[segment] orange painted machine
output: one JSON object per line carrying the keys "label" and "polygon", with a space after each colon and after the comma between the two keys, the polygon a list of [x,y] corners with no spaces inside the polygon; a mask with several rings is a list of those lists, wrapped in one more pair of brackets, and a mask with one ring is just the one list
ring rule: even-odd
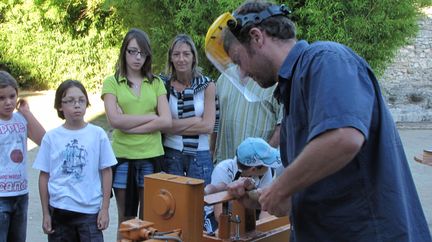
{"label": "orange painted machine", "polygon": [[[128,220],[122,223],[119,230],[124,238],[122,242],[144,241],[148,242],[169,241],[197,242],[254,241],[267,242],[289,241],[290,229],[290,225],[287,217],[278,218],[273,216],[262,220],[255,220],[255,210],[246,209],[225,192],[221,192],[204,196],[204,184],[202,180],[192,178],[160,173],[149,175],[144,177],[145,184],[144,195],[144,221],[137,219]],[[219,230],[216,236],[209,236],[203,232],[203,209],[204,205],[214,205],[220,203],[223,205],[222,213],[219,218]],[[228,203],[232,203],[232,212],[228,208]]]}

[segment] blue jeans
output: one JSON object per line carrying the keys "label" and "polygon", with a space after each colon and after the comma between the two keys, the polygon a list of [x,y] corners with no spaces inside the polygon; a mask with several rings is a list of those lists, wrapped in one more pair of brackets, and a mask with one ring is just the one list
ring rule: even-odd
{"label": "blue jeans", "polygon": [[54,233],[48,235],[48,242],[75,242],[79,241],[84,242],[104,242],[102,231],[97,228],[97,218],[98,214],[86,214],[50,207],[52,226]]}
{"label": "blue jeans", "polygon": [[166,147],[164,147],[165,151],[164,162],[168,169],[168,173],[171,174],[190,177],[204,180],[205,184],[204,185],[210,184],[211,180],[211,176],[213,169],[213,164],[210,152],[208,151],[197,151],[196,155],[192,155],[186,154],[180,151]]}
{"label": "blue jeans", "polygon": [[[115,188],[126,189],[128,170],[129,163],[126,161],[135,162],[133,160],[122,158],[117,158],[117,159],[120,164],[116,167],[113,179],[113,187]],[[135,161],[140,161],[142,162],[140,165],[136,166],[136,171],[135,176],[138,187],[143,188],[144,186],[144,176],[146,175],[153,174],[154,172],[154,164],[156,158],[151,158],[147,159],[135,160]]]}
{"label": "blue jeans", "polygon": [[27,221],[28,199],[28,194],[23,195],[8,197],[0,197],[0,242],[25,242],[26,238]]}

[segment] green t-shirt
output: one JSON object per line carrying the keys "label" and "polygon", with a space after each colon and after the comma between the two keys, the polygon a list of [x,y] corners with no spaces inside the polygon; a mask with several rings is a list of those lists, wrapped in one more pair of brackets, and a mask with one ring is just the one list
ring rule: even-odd
{"label": "green t-shirt", "polygon": [[[130,89],[125,78],[121,76],[119,82],[117,82],[114,76],[109,76],[104,80],[102,91],[102,95],[109,93],[116,96],[118,104],[125,114],[139,115],[146,114],[157,114],[157,100],[159,96],[166,95],[166,89],[163,82],[159,78],[155,77],[151,83],[148,79],[144,79],[141,88],[141,96],[136,96]],[[125,133],[118,129],[114,129],[112,146],[115,153],[116,157],[120,158],[135,159],[144,159],[159,156],[164,154],[162,143],[162,137],[160,131],[144,134],[131,134]]]}

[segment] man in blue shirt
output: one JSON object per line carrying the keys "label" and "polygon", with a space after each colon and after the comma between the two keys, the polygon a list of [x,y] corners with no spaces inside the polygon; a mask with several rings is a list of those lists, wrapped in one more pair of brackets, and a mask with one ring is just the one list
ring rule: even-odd
{"label": "man in blue shirt", "polygon": [[[334,42],[317,42],[312,44],[296,40],[294,24],[289,20],[287,8],[260,1],[249,1],[238,8],[234,15],[225,14],[218,18],[210,28],[206,38],[206,51],[209,58],[220,70],[231,61],[241,69],[242,74],[252,77],[260,86],[267,88],[279,82],[274,95],[285,105],[285,115],[281,125],[281,156],[286,170],[268,188],[262,189],[258,204],[246,198],[247,183],[243,180],[230,184],[228,191],[249,206],[256,205],[276,216],[290,215],[293,228],[292,241],[397,241],[428,242],[432,241],[398,133],[381,93],[377,80],[368,64],[348,47]],[[218,44],[224,46],[218,49]]]}

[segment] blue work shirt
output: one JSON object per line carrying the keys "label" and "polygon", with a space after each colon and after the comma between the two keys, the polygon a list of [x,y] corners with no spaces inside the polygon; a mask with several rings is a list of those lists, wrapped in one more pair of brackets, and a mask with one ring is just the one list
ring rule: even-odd
{"label": "blue work shirt", "polygon": [[294,230],[292,234],[293,241],[328,241],[335,242],[360,241],[369,242],[382,241],[395,242],[399,241],[426,242],[432,241],[428,227],[409,168],[401,141],[393,120],[382,96],[377,80],[368,64],[348,47],[334,42],[317,42],[309,45],[306,41],[298,41],[285,60],[279,72],[279,82],[275,94],[280,97],[285,106],[285,114],[281,127],[281,155],[285,166],[291,164],[309,142],[324,132],[334,129],[348,127],[355,128],[364,135],[365,143],[353,160],[340,170],[293,195],[292,200],[293,207],[291,217]]}

